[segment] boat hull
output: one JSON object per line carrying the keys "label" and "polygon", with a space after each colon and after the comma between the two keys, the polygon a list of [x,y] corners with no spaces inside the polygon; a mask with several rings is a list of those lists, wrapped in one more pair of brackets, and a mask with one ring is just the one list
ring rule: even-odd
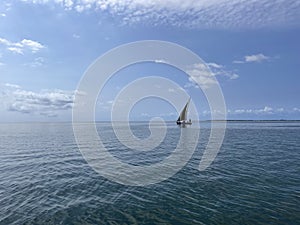
{"label": "boat hull", "polygon": [[176,121],[177,125],[190,125],[193,123],[190,121],[177,121],[177,123]]}

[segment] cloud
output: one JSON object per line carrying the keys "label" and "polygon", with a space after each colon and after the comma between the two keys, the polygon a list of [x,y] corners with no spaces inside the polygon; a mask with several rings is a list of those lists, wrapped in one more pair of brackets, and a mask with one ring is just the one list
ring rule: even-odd
{"label": "cloud", "polygon": [[244,108],[229,110],[228,111],[228,115],[232,117],[233,118],[260,118],[290,118],[299,118],[300,108],[294,107],[294,108],[274,107],[269,106],[265,106],[261,108],[246,109]]}
{"label": "cloud", "polygon": [[73,34],[72,37],[76,39],[79,39],[81,37],[77,34]]}
{"label": "cloud", "polygon": [[23,39],[22,41],[18,42],[13,42],[8,40],[4,38],[0,38],[0,44],[1,44],[7,47],[7,50],[11,51],[11,52],[19,54],[23,54],[25,50],[26,51],[29,51],[33,53],[35,53],[39,51],[44,48],[46,47],[40,43],[39,42],[27,39]]}
{"label": "cloud", "polygon": [[43,66],[45,62],[45,59],[42,57],[39,57],[35,58],[32,62],[28,63],[23,64],[26,66],[28,66],[33,68]]}
{"label": "cloud", "polygon": [[241,64],[245,63],[245,61],[239,60],[234,60],[233,63],[236,64]]}
{"label": "cloud", "polygon": [[2,17],[6,17],[6,14],[5,13],[1,13],[0,16]]}
{"label": "cloud", "polygon": [[7,45],[8,46],[12,44],[11,42],[3,38],[0,38],[0,44]]}
{"label": "cloud", "polygon": [[37,114],[45,116],[49,116],[52,117],[56,115],[58,111],[67,110],[72,108],[74,99],[74,91],[54,90],[45,90],[38,92],[23,90],[19,85],[7,83],[1,86],[6,87],[2,93],[2,96],[5,102],[6,107],[8,111],[12,111],[17,112],[29,114]]}
{"label": "cloud", "polygon": [[256,62],[260,63],[264,61],[267,61],[271,59],[272,58],[261,53],[258,54],[252,55],[250,55],[244,56],[244,60],[234,60],[233,63],[238,64],[249,63]]}
{"label": "cloud", "polygon": [[265,55],[260,53],[261,54],[253,55],[245,56],[245,62],[260,62],[268,60],[270,57],[266,56]]}
{"label": "cloud", "polygon": [[294,109],[293,107],[293,111],[296,112],[300,112],[300,108],[295,107]]}
{"label": "cloud", "polygon": [[214,76],[218,76],[219,75],[224,76],[230,79],[231,80],[239,78],[239,75],[232,71],[225,68],[225,66],[215,63],[207,63],[207,65],[210,69]]}
{"label": "cloud", "polygon": [[208,89],[211,85],[216,84],[216,81],[213,74],[209,69],[204,63],[198,63],[200,64],[195,64],[190,68],[186,71],[189,75],[189,78],[188,78],[190,82],[185,85],[184,87],[186,88],[193,87],[198,88],[197,84],[201,85],[201,88]]}
{"label": "cloud", "polygon": [[231,110],[230,109],[229,114],[257,114],[255,115],[264,114],[273,114],[283,112],[285,112],[285,109],[283,108],[279,108],[275,109],[269,106],[265,106],[264,108],[256,109],[239,109]]}
{"label": "cloud", "polygon": [[223,76],[228,78],[231,80],[236,79],[240,76],[239,75],[232,71],[226,69],[225,66],[215,63],[211,62],[211,63],[204,64],[202,63],[193,65],[193,67],[192,68],[187,70],[187,72],[190,76],[188,81],[191,81],[184,85],[184,88],[191,88],[189,87],[199,88],[197,84],[201,84],[201,87],[205,89],[209,88],[211,85],[216,84],[217,80],[216,82],[215,76]]}
{"label": "cloud", "polygon": [[[129,24],[144,23],[156,26],[159,25],[170,25],[179,27],[200,28],[253,28],[276,27],[300,26],[300,2],[292,0],[236,0],[203,0],[199,1],[191,0],[181,1],[183,0],[151,0],[124,0],[120,1],[112,0],[55,0],[54,2],[60,5],[67,10],[74,10],[80,13],[86,10],[91,10],[99,12],[106,12],[112,15],[112,17],[124,24]],[[23,2],[39,4],[50,4],[50,0],[19,0]]]}
{"label": "cloud", "polygon": [[38,51],[43,48],[45,47],[41,44],[41,43],[27,39],[23,39],[20,43],[22,47],[26,48],[27,47],[34,53]]}
{"label": "cloud", "polygon": [[19,54],[23,54],[23,50],[21,48],[17,47],[8,47],[7,49],[12,52],[15,53]]}
{"label": "cloud", "polygon": [[147,113],[141,113],[141,117],[152,117]]}
{"label": "cloud", "polygon": [[214,68],[219,69],[223,68],[223,66],[215,63],[207,63],[207,64],[210,68]]}
{"label": "cloud", "polygon": [[7,87],[16,89],[20,89],[21,87],[21,86],[14,84],[9,83],[5,83],[4,86]]}
{"label": "cloud", "polygon": [[110,111],[114,102],[114,100],[109,100],[103,101],[105,100],[101,100],[97,102],[97,103],[99,107],[98,109],[101,111]]}

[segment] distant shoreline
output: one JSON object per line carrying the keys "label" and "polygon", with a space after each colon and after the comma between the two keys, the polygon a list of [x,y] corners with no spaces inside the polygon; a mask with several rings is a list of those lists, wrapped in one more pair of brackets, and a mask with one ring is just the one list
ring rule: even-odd
{"label": "distant shoreline", "polygon": [[287,120],[281,119],[279,120],[203,120],[206,121],[221,122],[300,122],[300,120]]}
{"label": "distant shoreline", "polygon": [[[193,120],[193,122],[231,122],[258,123],[269,123],[273,122],[277,123],[292,122],[300,122],[300,120],[286,120],[282,119],[278,120],[253,120],[249,119],[245,120],[234,120],[230,119],[232,120]],[[0,124],[7,124],[20,123],[18,124],[27,123],[68,123],[72,123],[72,121],[31,121],[15,122],[9,121],[11,122],[0,122]],[[147,122],[148,123],[150,121],[137,121],[133,120],[128,122],[139,123],[143,123]],[[95,121],[95,123],[108,123],[112,122],[108,120],[106,121]],[[75,122],[78,123],[93,123],[93,121],[82,121],[80,122]],[[167,123],[175,123],[175,121],[167,120],[169,121],[164,121]],[[116,122],[125,123],[128,121],[113,121]]]}

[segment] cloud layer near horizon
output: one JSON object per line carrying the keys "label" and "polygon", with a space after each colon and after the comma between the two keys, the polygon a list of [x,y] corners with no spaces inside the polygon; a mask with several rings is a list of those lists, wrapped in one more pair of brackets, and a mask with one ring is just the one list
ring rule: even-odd
{"label": "cloud layer near horizon", "polygon": [[5,104],[6,110],[10,111],[23,113],[28,114],[37,114],[49,117],[53,117],[57,116],[57,112],[64,110],[68,110],[72,108],[73,103],[74,99],[74,91],[54,90],[45,90],[38,92],[29,91],[22,89],[19,85],[6,83],[7,84],[1,85],[3,90],[0,94],[0,98],[2,97],[4,101],[1,102]]}

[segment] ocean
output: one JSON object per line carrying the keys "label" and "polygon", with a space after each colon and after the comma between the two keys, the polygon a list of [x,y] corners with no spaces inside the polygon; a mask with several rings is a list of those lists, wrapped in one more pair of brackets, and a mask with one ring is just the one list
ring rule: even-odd
{"label": "ocean", "polygon": [[[200,138],[192,157],[182,169],[171,177],[163,181],[145,186],[129,186],[117,183],[100,175],[85,161],[76,144],[71,123],[0,123],[0,224],[143,224],[300,224],[300,123],[284,121],[280,122],[239,122],[228,122],[223,144],[214,162],[205,171],[199,171],[198,166],[210,134],[210,122],[201,122]],[[193,129],[193,127],[179,128],[175,123],[167,123],[167,132],[163,142],[152,152],[131,152],[118,141],[110,123],[97,123],[97,130],[109,152],[124,162],[134,165],[149,165],[159,162],[172,153],[176,146],[181,129]],[[132,132],[141,139],[150,135],[147,122],[131,123]]]}

